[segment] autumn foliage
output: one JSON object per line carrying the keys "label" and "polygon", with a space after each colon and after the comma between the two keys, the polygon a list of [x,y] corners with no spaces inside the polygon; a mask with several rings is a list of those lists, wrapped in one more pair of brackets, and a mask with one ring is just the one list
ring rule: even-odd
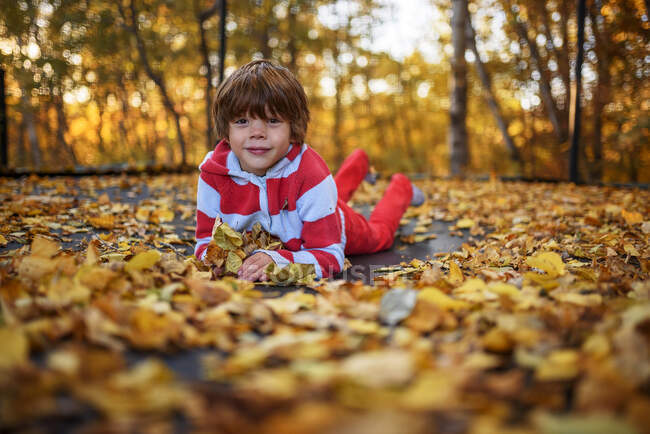
{"label": "autumn foliage", "polygon": [[[420,182],[429,199],[424,206],[410,209],[406,218],[416,220],[419,235],[439,219],[451,222],[450,232],[470,234],[470,239],[458,249],[379,270],[373,285],[330,279],[286,291],[225,277],[215,280],[209,268],[191,257],[194,176],[147,178],[149,202],[136,201],[144,188],[140,178],[27,179],[1,182],[0,281],[0,423],[3,429],[36,429],[50,426],[96,430],[155,430],[183,426],[185,430],[237,432],[378,432],[471,432],[643,432],[649,426],[650,402],[646,391],[650,375],[649,196],[648,191],[552,184],[431,181]],[[364,200],[380,197],[382,182],[366,190]],[[195,361],[191,368],[173,365],[183,355]],[[239,235],[225,233],[231,241]]]}

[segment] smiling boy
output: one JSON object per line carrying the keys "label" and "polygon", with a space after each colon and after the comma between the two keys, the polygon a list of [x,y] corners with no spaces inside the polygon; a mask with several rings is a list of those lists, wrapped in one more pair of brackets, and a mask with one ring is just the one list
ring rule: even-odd
{"label": "smiling boy", "polygon": [[203,259],[217,216],[237,231],[251,230],[254,224],[259,222],[263,229],[278,237],[286,248],[278,250],[258,250],[245,260],[239,271],[239,278],[253,281],[266,280],[265,267],[272,262],[282,266],[292,263],[313,264],[318,277],[328,277],[343,270],[344,254],[370,253],[391,247],[401,217],[416,193],[418,202],[423,202],[422,193],[402,174],[394,174],[385,194],[375,208],[369,221],[345,204],[369,170],[366,153],[358,149],[348,157],[334,179],[322,158],[311,148],[303,143],[309,119],[306,96],[302,87],[290,71],[265,60],[257,60],[244,65],[221,84],[214,101],[213,110],[217,135],[223,138],[201,163],[197,194],[196,258]]}

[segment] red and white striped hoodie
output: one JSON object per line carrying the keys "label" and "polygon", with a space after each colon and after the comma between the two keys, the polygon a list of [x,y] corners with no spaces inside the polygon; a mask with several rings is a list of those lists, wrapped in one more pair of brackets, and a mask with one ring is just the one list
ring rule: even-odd
{"label": "red and white striped hoodie", "polygon": [[276,236],[282,241],[286,249],[272,251],[258,250],[270,255],[277,265],[282,266],[292,263],[313,264],[318,277],[328,277],[343,270],[345,239],[345,223],[343,214],[337,204],[338,196],[335,182],[325,162],[313,149],[306,145],[292,144],[286,155],[267,171],[263,177],[241,170],[239,161],[226,141],[222,140],[213,151],[209,152],[199,167],[200,171],[197,194],[197,220],[195,256],[202,260],[211,237],[215,218],[219,217],[237,231],[252,230],[254,223],[259,222],[263,229]]}

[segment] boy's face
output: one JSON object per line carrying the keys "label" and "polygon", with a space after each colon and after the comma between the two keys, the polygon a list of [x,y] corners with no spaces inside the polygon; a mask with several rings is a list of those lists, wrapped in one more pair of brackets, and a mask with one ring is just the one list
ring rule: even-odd
{"label": "boy's face", "polygon": [[279,117],[273,117],[267,112],[267,121],[246,115],[233,119],[229,124],[229,142],[232,150],[239,160],[242,169],[258,176],[264,176],[267,170],[286,155],[290,145],[290,124]]}

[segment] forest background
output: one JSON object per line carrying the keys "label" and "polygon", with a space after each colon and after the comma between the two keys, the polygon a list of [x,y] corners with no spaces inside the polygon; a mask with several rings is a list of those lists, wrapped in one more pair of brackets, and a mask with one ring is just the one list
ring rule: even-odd
{"label": "forest background", "polygon": [[[6,0],[0,9],[0,59],[6,78],[9,156],[8,167],[32,170],[56,170],[85,166],[172,167],[198,164],[216,140],[210,126],[209,103],[220,80],[220,28],[223,23],[226,35],[225,76],[253,58],[270,58],[294,71],[308,93],[312,118],[306,141],[325,157],[333,170],[353,148],[366,148],[376,169],[444,176],[455,173],[450,157],[451,110],[465,91],[467,137],[461,174],[521,176],[529,178],[567,179],[569,170],[571,92],[576,54],[576,1],[432,0],[430,31],[422,35],[422,47],[404,55],[375,48],[382,24],[395,19],[393,2],[382,0],[230,0],[224,22],[220,21],[221,0]],[[650,182],[650,26],[647,0],[587,0],[585,31],[579,173],[588,182]]]}

